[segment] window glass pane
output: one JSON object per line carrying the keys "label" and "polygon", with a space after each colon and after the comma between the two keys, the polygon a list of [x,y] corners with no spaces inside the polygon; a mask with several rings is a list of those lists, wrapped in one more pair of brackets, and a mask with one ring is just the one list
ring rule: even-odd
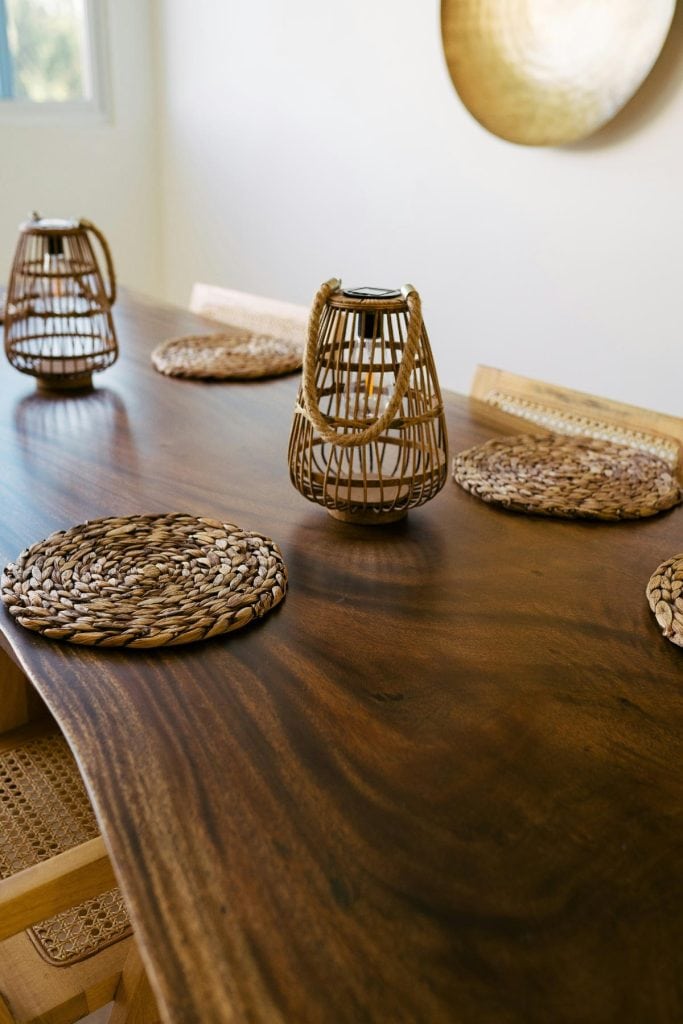
{"label": "window glass pane", "polygon": [[7,15],[7,35],[13,74],[13,93],[15,98],[40,102],[58,102],[90,99],[90,88],[87,61],[85,0],[5,0]]}

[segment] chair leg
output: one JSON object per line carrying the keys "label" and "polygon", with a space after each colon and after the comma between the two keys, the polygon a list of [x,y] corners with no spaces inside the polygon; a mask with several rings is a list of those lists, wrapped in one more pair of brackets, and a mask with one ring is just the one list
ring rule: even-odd
{"label": "chair leg", "polygon": [[47,714],[45,707],[41,699],[19,667],[11,660],[4,650],[0,647],[0,734],[8,731]]}
{"label": "chair leg", "polygon": [[11,1013],[2,995],[0,993],[0,1024],[16,1024],[15,1018]]}
{"label": "chair leg", "polygon": [[[108,1024],[161,1024],[161,1020],[151,988],[137,946],[133,944],[124,964],[122,974],[116,991],[114,1005]],[[0,1017],[0,1024],[4,1023]]]}

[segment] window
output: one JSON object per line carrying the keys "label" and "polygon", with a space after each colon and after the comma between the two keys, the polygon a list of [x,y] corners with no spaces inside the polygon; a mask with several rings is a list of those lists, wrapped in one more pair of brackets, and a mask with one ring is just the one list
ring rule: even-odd
{"label": "window", "polygon": [[44,111],[102,109],[102,78],[99,15],[103,0],[0,0],[0,107],[27,112],[38,109]]}

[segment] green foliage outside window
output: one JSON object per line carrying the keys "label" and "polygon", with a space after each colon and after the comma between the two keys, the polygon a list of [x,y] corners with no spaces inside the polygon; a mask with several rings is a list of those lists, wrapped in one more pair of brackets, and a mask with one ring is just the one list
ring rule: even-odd
{"label": "green foliage outside window", "polygon": [[83,0],[5,0],[7,12],[7,34],[12,63],[13,93],[15,98],[40,102],[54,102],[77,101],[86,98],[87,93],[84,63],[84,43],[85,15]]}

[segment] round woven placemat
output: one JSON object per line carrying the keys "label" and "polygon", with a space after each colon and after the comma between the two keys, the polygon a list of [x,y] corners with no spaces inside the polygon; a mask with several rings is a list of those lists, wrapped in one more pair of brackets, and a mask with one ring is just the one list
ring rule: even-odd
{"label": "round woven placemat", "polygon": [[659,565],[649,580],[646,590],[646,595],[650,606],[666,638],[679,647],[683,647],[683,552]]}
{"label": "round woven placemat", "polygon": [[278,546],[268,538],[221,521],[182,514],[100,518],[55,534],[23,551],[16,562],[6,566],[0,586],[4,605],[21,625],[44,636],[83,645],[142,648],[189,643],[235,630],[262,616],[283,599],[288,577]]}
{"label": "round woven placemat", "polygon": [[496,438],[461,453],[454,458],[453,477],[462,487],[483,501],[498,504],[512,510],[555,517],[596,519],[609,521],[647,517],[678,504],[683,496],[680,486],[665,462],[654,455],[612,442],[554,434],[544,435],[526,435]]}
{"label": "round woven placemat", "polygon": [[302,346],[294,341],[245,332],[238,334],[218,334],[190,336],[169,340],[154,348],[151,357],[154,367],[163,374],[176,377],[208,379],[249,379],[282,375],[300,369],[302,362]]}

